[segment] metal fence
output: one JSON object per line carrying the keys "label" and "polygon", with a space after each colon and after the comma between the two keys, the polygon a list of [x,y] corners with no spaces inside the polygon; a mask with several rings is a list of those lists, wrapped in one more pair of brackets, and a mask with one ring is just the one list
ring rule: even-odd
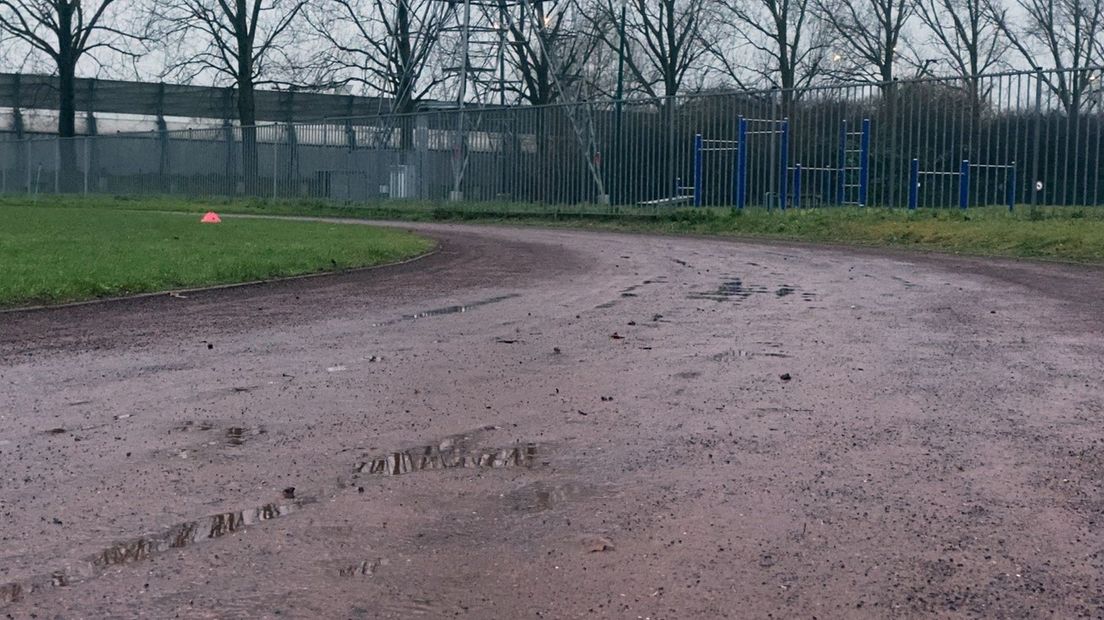
{"label": "metal fence", "polygon": [[1018,204],[1102,205],[1104,105],[1100,68],[1082,71],[1005,73],[970,79],[935,79],[802,89],[699,94],[662,99],[562,104],[541,107],[473,108],[336,120],[323,123],[91,136],[71,139],[0,139],[0,193],[162,194],[186,196],[248,196],[322,199],[346,202],[453,199],[551,204],[593,203],[795,208],[845,205],[945,207]]}

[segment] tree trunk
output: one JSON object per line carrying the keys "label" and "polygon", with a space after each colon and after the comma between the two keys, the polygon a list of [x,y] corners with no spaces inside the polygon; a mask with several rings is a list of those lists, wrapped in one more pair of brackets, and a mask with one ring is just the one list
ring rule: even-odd
{"label": "tree trunk", "polygon": [[238,92],[238,111],[241,130],[242,175],[246,193],[250,195],[257,195],[260,190],[258,175],[258,153],[255,102],[255,89],[250,65],[249,73],[244,73],[239,76]]}
{"label": "tree trunk", "polygon": [[79,175],[75,141],[76,131],[75,120],[76,116],[75,83],[76,55],[72,45],[72,9],[64,6],[58,9],[58,86],[59,90],[58,147],[58,189],[63,192],[71,192],[76,190]]}

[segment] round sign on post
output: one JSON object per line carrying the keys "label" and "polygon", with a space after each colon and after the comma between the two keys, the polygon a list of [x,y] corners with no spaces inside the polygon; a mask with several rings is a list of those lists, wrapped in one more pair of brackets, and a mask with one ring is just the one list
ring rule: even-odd
{"label": "round sign on post", "polygon": [[1037,181],[1035,185],[1035,190],[1038,191],[1042,191],[1044,187],[1044,185],[1042,181]]}

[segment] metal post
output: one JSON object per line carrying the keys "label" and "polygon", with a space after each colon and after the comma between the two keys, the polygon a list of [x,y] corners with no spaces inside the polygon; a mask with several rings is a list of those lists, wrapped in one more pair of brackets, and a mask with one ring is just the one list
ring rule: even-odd
{"label": "metal post", "polygon": [[1042,149],[1041,138],[1041,129],[1043,117],[1041,109],[1042,91],[1042,70],[1036,67],[1035,74],[1036,87],[1035,98],[1035,117],[1032,155],[1031,206],[1037,206],[1041,198],[1039,194],[1040,172],[1040,153]]}
{"label": "metal post", "polygon": [[839,150],[839,169],[837,177],[837,204],[842,206],[845,202],[846,195],[845,191],[847,163],[846,157],[847,135],[847,121],[843,120],[841,124]]}
{"label": "metal post", "polygon": [[703,200],[703,137],[700,133],[695,135],[694,142],[693,183],[693,202],[695,207],[701,207]]}
{"label": "metal post", "polygon": [[969,160],[962,160],[960,169],[959,180],[959,205],[960,209],[966,209],[968,206],[969,191],[970,175],[970,167]]}
{"label": "metal post", "polygon": [[1013,212],[1015,207],[1017,175],[1016,164],[1014,160],[1008,169],[1006,183],[1007,181],[1006,194],[1009,212]]}
{"label": "metal post", "polygon": [[84,138],[85,150],[83,194],[87,196],[89,192],[89,177],[91,165],[91,154],[90,141],[94,138],[91,136],[87,136]]}
{"label": "metal post", "polygon": [[788,172],[789,166],[788,162],[789,150],[789,125],[788,118],[784,118],[781,122],[780,131],[780,162],[779,199],[780,207],[783,211],[787,208],[788,194]]}
{"label": "metal post", "polygon": [[801,164],[796,164],[794,172],[794,196],[793,200],[794,208],[800,208],[801,204],[802,176],[802,168]]}
{"label": "metal post", "polygon": [[747,194],[747,121],[742,115],[738,119],[738,127],[736,177],[735,184],[736,204],[737,208],[742,209],[745,207]]}
{"label": "metal post", "polygon": [[458,98],[457,127],[457,138],[453,153],[453,166],[454,182],[449,197],[449,202],[460,202],[464,199],[462,190],[466,164],[465,106],[470,58],[471,8],[471,0],[465,0],[462,30],[463,45],[460,88]]}
{"label": "metal post", "polygon": [[861,159],[860,164],[860,177],[859,200],[860,206],[866,206],[868,199],[869,180],[871,125],[869,118],[862,121],[862,129],[860,155]]}
{"label": "metal post", "polygon": [[272,168],[273,180],[272,197],[275,202],[277,197],[278,159],[278,138],[277,140],[278,125],[272,125],[273,137],[272,136],[273,148],[273,163]]}
{"label": "metal post", "polygon": [[909,180],[908,203],[908,207],[911,211],[917,209],[918,205],[919,183],[919,160],[915,158],[911,160]]}
{"label": "metal post", "polygon": [[615,173],[616,179],[610,183],[610,192],[613,196],[611,202],[618,205],[622,198],[620,194],[624,180],[624,154],[622,133],[625,57],[627,43],[626,32],[626,2],[622,1],[619,28],[619,40],[617,86],[615,97],[614,139],[615,161],[615,166],[611,167],[611,172]]}

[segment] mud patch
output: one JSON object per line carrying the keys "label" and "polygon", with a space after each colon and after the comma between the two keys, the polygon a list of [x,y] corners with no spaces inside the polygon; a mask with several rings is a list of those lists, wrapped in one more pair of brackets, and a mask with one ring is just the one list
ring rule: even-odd
{"label": "mud patch", "polygon": [[466,451],[447,441],[399,452],[358,464],[356,468],[357,473],[389,476],[406,474],[420,471],[459,468],[475,469],[490,468],[529,467],[537,456],[537,445],[532,443],[510,448]]}
{"label": "mud patch", "polygon": [[341,568],[337,571],[340,577],[362,577],[374,575],[381,567],[390,564],[386,559],[378,559],[376,560],[364,560],[352,565]]}
{"label": "mud patch", "polygon": [[116,543],[94,554],[85,557],[68,567],[22,581],[10,582],[0,586],[0,605],[22,601],[27,595],[59,587],[65,587],[98,577],[111,567],[126,565],[147,560],[171,550],[186,548],[205,541],[220,538],[248,527],[293,514],[314,500],[304,499],[284,504],[269,504],[240,511],[214,514],[195,521],[180,523],[159,533],[146,535]]}
{"label": "mud patch", "polygon": [[724,281],[713,291],[699,292],[691,293],[688,298],[698,300],[708,300],[721,302],[730,301],[743,301],[756,294],[764,294],[768,292],[767,287],[746,285],[740,278],[731,278]]}
{"label": "mud patch", "polygon": [[373,327],[377,327],[393,325],[406,321],[413,321],[428,318],[445,316],[464,313],[483,307],[520,297],[517,293],[498,296],[461,305],[457,305],[449,306],[427,310],[413,314],[404,315],[400,318],[373,324]]}

